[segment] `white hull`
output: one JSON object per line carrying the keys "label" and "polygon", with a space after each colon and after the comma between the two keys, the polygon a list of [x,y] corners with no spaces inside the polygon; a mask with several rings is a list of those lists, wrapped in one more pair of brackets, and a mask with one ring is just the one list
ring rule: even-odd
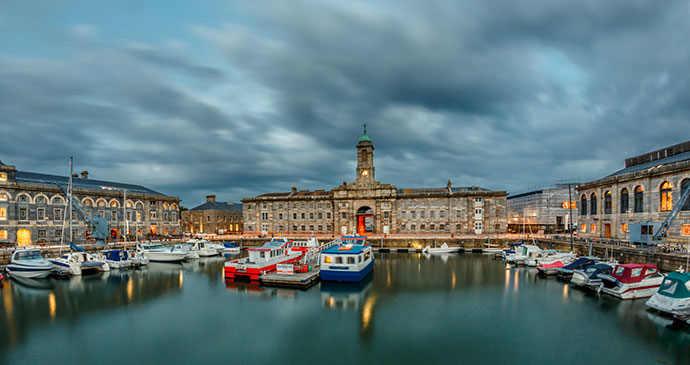
{"label": "white hull", "polygon": [[50,260],[53,264],[55,270],[59,272],[66,273],[73,276],[77,276],[82,275],[81,265],[78,263],[71,263],[64,259],[60,258]]}
{"label": "white hull", "polygon": [[663,295],[656,292],[646,303],[646,305],[656,310],[684,318],[690,317],[690,298],[674,298]]}
{"label": "white hull", "polygon": [[187,254],[186,259],[199,259],[200,257],[200,255],[198,251],[196,250],[192,250]]}
{"label": "white hull", "polygon": [[42,278],[46,278],[52,271],[52,267],[42,268],[28,268],[23,266],[19,266],[10,264],[6,267],[6,271],[13,277],[30,278],[37,279]]}
{"label": "white hull", "polygon": [[660,276],[660,277],[649,278],[637,283],[628,284],[622,283],[618,286],[611,288],[607,288],[602,286],[601,291],[606,294],[622,299],[646,298],[655,294],[664,278]]}
{"label": "white hull", "polygon": [[217,252],[216,248],[202,248],[197,251],[199,257],[208,257],[217,256],[218,254],[218,250]]}
{"label": "white hull", "polygon": [[150,251],[146,253],[149,257],[149,260],[155,262],[177,262],[181,261],[185,259],[188,253],[182,252],[158,252]]}
{"label": "white hull", "polygon": [[224,248],[223,251],[224,254],[239,254],[240,252],[239,246],[235,248]]}
{"label": "white hull", "polygon": [[105,260],[105,261],[111,269],[121,269],[128,268],[131,266],[131,262],[129,260],[121,261]]}

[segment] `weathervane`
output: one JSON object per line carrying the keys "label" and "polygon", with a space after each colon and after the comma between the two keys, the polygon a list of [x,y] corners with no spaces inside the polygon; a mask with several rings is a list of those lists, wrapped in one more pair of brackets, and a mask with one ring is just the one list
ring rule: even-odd
{"label": "weathervane", "polygon": [[364,128],[364,134],[368,133],[366,132],[366,128],[368,124],[369,123],[365,122],[362,124]]}

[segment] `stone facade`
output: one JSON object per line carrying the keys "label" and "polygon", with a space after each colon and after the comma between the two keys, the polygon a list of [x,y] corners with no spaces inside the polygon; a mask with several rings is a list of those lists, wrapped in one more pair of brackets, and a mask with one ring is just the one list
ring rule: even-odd
{"label": "stone facade", "polygon": [[344,183],[329,191],[322,190],[308,191],[297,190],[294,184],[291,192],[265,194],[243,199],[243,206],[245,230],[262,234],[295,233],[325,233],[348,234],[354,231],[360,234],[417,234],[421,233],[490,234],[505,232],[507,211],[505,191],[492,191],[476,187],[453,188],[449,180],[445,188],[399,189],[395,186],[376,181],[373,156],[374,146],[365,130],[357,145],[357,162],[355,183]]}
{"label": "stone facade", "polygon": [[238,233],[243,231],[243,223],[242,204],[230,202],[216,202],[216,195],[210,195],[206,197],[207,201],[203,204],[182,213],[182,228],[192,234],[201,233],[226,234]]}
{"label": "stone facade", "polygon": [[540,189],[511,195],[507,197],[508,215],[508,230],[513,233],[522,232],[525,226],[534,233],[562,233],[567,231],[571,216],[575,217],[573,223],[577,225],[579,215],[577,209],[577,192],[574,185],[569,191],[568,185],[564,184],[549,188]]}
{"label": "stone facade", "polygon": [[[61,241],[67,199],[57,184],[66,188],[68,177],[17,171],[15,167],[0,163],[0,244],[56,243]],[[108,218],[108,224],[113,241],[121,238],[127,229],[129,239],[151,235],[173,235],[181,233],[179,222],[179,199],[161,194],[141,186],[88,179],[87,172],[82,172],[82,178],[73,178],[74,194],[75,199],[92,212]],[[87,238],[87,224],[73,212],[73,237],[75,242],[84,242]],[[126,202],[123,200],[126,189]],[[67,231],[64,238],[70,237]]]}
{"label": "stone facade", "polygon": [[[678,202],[681,196],[681,189],[687,189],[690,185],[690,141],[642,155],[626,159],[626,168],[601,179],[578,185],[578,199],[580,219],[579,230],[581,236],[627,240],[631,224],[650,222],[656,223],[658,227]],[[687,200],[667,233],[668,242],[690,243],[690,201]]]}

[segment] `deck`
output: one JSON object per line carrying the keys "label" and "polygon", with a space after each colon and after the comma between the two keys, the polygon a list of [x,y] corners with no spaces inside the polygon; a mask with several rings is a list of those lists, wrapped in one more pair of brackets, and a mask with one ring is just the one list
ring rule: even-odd
{"label": "deck", "polygon": [[311,271],[289,275],[274,273],[267,274],[261,277],[261,284],[267,286],[282,287],[306,289],[310,287],[319,280],[319,270],[318,268]]}

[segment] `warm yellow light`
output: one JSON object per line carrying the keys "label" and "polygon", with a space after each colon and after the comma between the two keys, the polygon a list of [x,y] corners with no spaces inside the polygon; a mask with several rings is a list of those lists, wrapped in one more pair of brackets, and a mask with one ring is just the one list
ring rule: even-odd
{"label": "warm yellow light", "polygon": [[49,307],[50,315],[51,319],[54,319],[56,314],[56,301],[55,294],[51,292],[49,295]]}
{"label": "warm yellow light", "polygon": [[332,261],[332,257],[330,256],[325,256],[324,262],[327,263],[329,263],[329,265]]}
{"label": "warm yellow light", "polygon": [[133,294],[133,280],[131,276],[130,275],[129,281],[128,279],[126,290],[128,302],[131,302]]}
{"label": "warm yellow light", "polygon": [[180,271],[179,276],[179,287],[182,288],[183,284],[183,273],[184,272]]}

